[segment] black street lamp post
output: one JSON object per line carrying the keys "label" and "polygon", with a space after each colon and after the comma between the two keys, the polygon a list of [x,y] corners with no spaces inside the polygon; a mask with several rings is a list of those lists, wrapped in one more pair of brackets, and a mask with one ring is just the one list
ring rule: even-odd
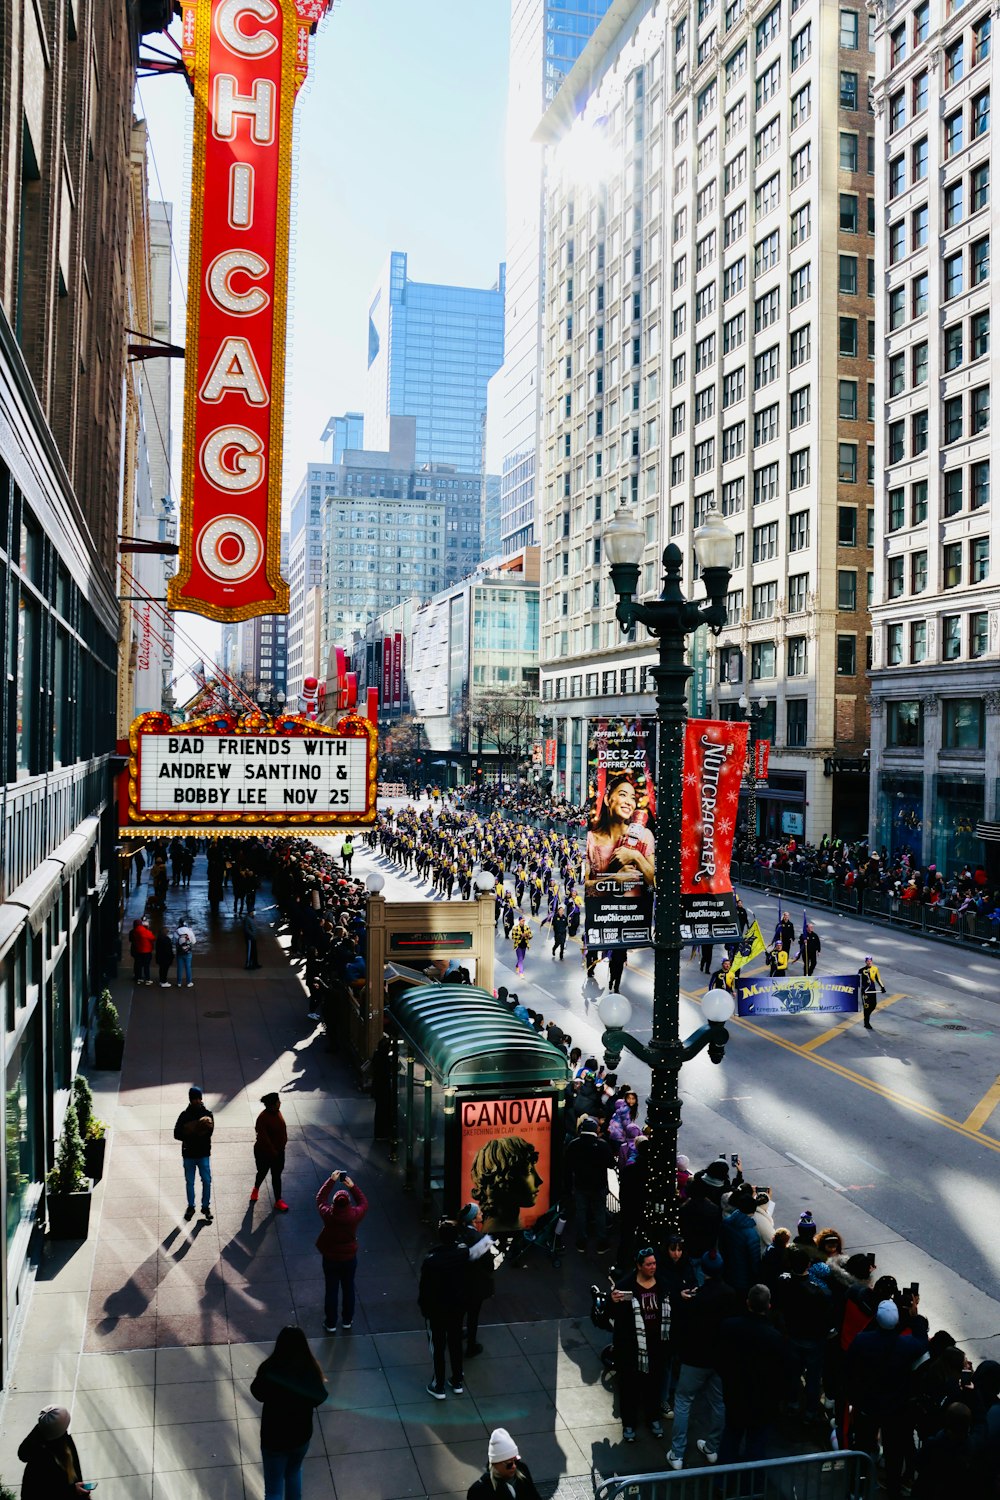
{"label": "black street lamp post", "polygon": [[747,846],[749,854],[753,857],[757,838],[756,757],[757,729],[768,708],[768,698],[762,694],[755,703],[751,702],[745,693],[739,698],[739,706],[743,710],[749,726],[748,734],[747,765]]}
{"label": "black street lamp post", "polygon": [[704,1025],[683,1041],[679,1030],[681,929],[680,848],[682,825],[682,773],[687,681],[693,672],[685,657],[686,637],[703,624],[718,634],[726,619],[726,597],[735,555],[735,538],[713,505],[692,539],[707,597],[701,601],[687,601],[679,588],[683,556],[674,543],[663,551],[664,581],[659,598],[636,602],[645,534],[629,508],[622,504],[604,532],[604,548],[618,601],[616,616],[625,634],[641,623],[659,641],[659,660],[651,671],[656,690],[657,744],[653,1022],[650,1042],[643,1045],[625,1031],[632,1013],[628,1001],[616,994],[606,996],[598,1010],[605,1028],[602,1042],[608,1067],[616,1067],[624,1049],[648,1064],[652,1077],[646,1115],[650,1130],[643,1233],[655,1245],[677,1224],[676,1152],[681,1113],[679,1086],[681,1066],[707,1047],[713,1063],[720,1063],[729,1037],[725,1024],[732,1014],[734,1001],[728,991],[711,991],[703,1000]]}
{"label": "black street lamp post", "polygon": [[286,703],[286,694],[280,690],[274,691],[272,684],[261,685],[256,694],[256,700],[260,712],[272,718],[283,711]]}

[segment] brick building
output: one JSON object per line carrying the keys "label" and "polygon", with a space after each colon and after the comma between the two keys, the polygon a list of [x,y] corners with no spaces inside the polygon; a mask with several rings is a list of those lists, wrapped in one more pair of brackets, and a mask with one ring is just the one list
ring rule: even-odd
{"label": "brick building", "polygon": [[165,25],[170,7],[161,0],[118,5],[86,0],[6,0],[0,44],[0,611],[0,633],[8,685],[0,706],[0,743],[4,759],[0,821],[0,996],[4,1043],[2,1199],[5,1224],[0,1240],[0,1376],[6,1376],[31,1273],[43,1187],[102,970],[116,933],[114,785],[112,775],[118,611],[114,574],[121,469],[133,88],[139,34]]}

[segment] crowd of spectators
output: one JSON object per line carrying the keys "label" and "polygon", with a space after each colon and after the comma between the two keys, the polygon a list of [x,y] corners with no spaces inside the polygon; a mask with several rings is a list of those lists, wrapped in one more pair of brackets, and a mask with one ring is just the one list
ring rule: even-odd
{"label": "crowd of spectators", "polygon": [[836,890],[860,892],[876,894],[919,906],[939,906],[956,914],[972,913],[1000,923],[1000,889],[980,864],[965,863],[949,874],[933,863],[922,867],[911,849],[902,849],[890,855],[884,846],[878,850],[870,849],[867,840],[849,843],[824,837],[817,846],[792,838],[780,841],[758,841],[752,849],[745,837],[736,841],[734,852],[735,861],[763,872],[771,871],[832,882]]}

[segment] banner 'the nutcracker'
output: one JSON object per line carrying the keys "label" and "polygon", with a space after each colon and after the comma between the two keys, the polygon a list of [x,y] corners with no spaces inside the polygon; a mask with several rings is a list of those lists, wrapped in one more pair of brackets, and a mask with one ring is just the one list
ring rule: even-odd
{"label": "banner 'the nutcracker'", "polygon": [[168,586],[169,606],[225,622],[288,612],[288,586],[280,575],[280,503],[293,104],[308,69],[309,37],[332,0],[182,0],[182,52],[195,98],[179,567]]}

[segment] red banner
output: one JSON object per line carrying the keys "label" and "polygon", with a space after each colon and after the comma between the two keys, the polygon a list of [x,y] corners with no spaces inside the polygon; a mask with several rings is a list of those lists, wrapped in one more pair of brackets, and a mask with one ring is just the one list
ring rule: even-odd
{"label": "red banner", "polygon": [[556,739],[547,739],[545,742],[545,765],[548,767],[555,767],[557,759],[557,743]]}
{"label": "red banner", "polygon": [[681,845],[681,891],[686,895],[720,894],[731,891],[730,867],[740,788],[745,761],[748,727],[745,721],[689,720],[686,725],[683,776],[683,833]]}
{"label": "red banner", "polygon": [[755,745],[755,762],[754,773],[756,781],[766,781],[768,776],[769,756],[771,742],[765,739],[757,741]]}
{"label": "red banner", "polygon": [[394,706],[401,707],[402,701],[402,648],[403,638],[401,632],[396,632],[394,638],[392,685],[392,699]]}
{"label": "red banner", "polygon": [[383,641],[382,656],[382,685],[381,704],[383,709],[388,709],[392,704],[393,660],[393,637],[385,637]]}
{"label": "red banner", "polygon": [[182,52],[195,103],[178,574],[168,582],[169,606],[226,622],[288,612],[288,586],[279,573],[286,313],[294,100],[308,68],[309,36],[331,0],[182,0]]}

